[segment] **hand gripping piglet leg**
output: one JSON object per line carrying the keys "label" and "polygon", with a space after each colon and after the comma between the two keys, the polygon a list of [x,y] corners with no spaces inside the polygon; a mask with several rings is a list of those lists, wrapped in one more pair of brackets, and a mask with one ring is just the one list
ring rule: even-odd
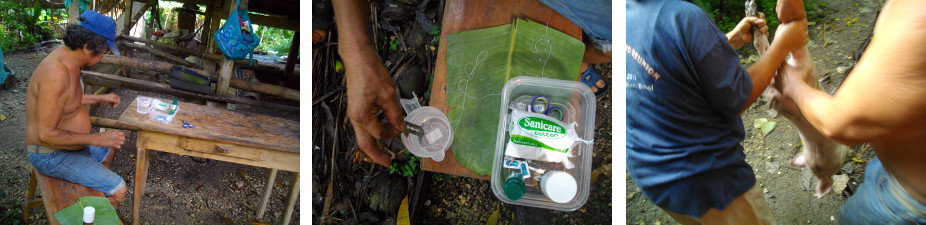
{"label": "hand gripping piglet leg", "polygon": [[[803,152],[796,155],[790,163],[791,166],[800,167],[807,166],[817,178],[818,182],[815,195],[820,198],[832,189],[833,181],[832,176],[840,170],[848,153],[848,147],[840,144],[828,138],[814,128],[791,99],[783,97],[779,90],[775,89],[776,83],[780,84],[781,73],[788,71],[783,68],[763,94],[769,101],[769,105],[793,123],[798,130],[803,146]],[[804,47],[792,52],[785,66],[789,66],[808,73],[814,73],[815,67],[808,50]],[[754,29],[754,43],[760,55],[764,55],[769,45],[768,38]],[[746,1],[746,8],[747,16],[757,16],[754,0]],[[818,90],[822,90],[821,86],[815,76],[808,76],[806,82]]]}

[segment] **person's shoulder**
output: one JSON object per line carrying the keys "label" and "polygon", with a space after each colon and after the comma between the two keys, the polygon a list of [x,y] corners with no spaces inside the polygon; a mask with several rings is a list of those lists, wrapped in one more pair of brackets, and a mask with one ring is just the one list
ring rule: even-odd
{"label": "person's shoulder", "polygon": [[689,2],[683,1],[670,1],[666,3],[666,12],[671,14],[674,17],[679,19],[688,20],[700,19],[709,18],[708,14],[701,8]]}
{"label": "person's shoulder", "polygon": [[68,73],[68,69],[64,62],[61,61],[60,57],[52,53],[39,63],[36,68],[32,75],[32,78],[38,81],[53,80],[66,80]]}

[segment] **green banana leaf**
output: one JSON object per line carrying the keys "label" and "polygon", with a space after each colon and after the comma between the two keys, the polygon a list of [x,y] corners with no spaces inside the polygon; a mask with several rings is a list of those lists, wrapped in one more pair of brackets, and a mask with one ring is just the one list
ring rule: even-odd
{"label": "green banana leaf", "polygon": [[447,103],[450,107],[448,114],[454,133],[452,148],[458,162],[476,174],[486,175],[491,172],[496,142],[502,89],[508,80],[517,76],[528,76],[577,81],[585,46],[581,41],[552,28],[530,21],[517,19],[514,23],[490,28],[453,33],[448,36],[447,67]]}
{"label": "green banana leaf", "polygon": [[80,198],[76,203],[55,213],[54,215],[56,220],[62,225],[83,225],[83,209],[88,206],[94,207],[95,211],[94,224],[120,224],[120,221],[113,207],[108,198],[92,196],[86,196]]}

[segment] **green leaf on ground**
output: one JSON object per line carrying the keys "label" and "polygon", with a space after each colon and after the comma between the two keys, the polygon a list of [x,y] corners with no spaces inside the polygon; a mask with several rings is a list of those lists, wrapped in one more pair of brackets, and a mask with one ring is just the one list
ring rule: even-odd
{"label": "green leaf on ground", "polygon": [[410,218],[408,206],[408,197],[406,194],[406,197],[402,200],[398,213],[397,217],[396,222],[397,225],[409,225],[410,223]]}
{"label": "green leaf on ground", "polygon": [[491,214],[487,220],[487,225],[495,225],[498,223],[499,213],[499,207],[497,207],[495,211]]}
{"label": "green leaf on ground", "polygon": [[777,123],[773,121],[770,121],[765,123],[761,126],[761,130],[764,136],[768,135],[775,127]]}
{"label": "green leaf on ground", "polygon": [[119,219],[114,208],[113,207],[108,198],[93,196],[86,196],[80,198],[77,202],[70,206],[55,213],[54,216],[61,225],[79,225],[83,224],[82,220],[83,214],[84,207],[93,207],[95,211],[95,224],[119,224]]}

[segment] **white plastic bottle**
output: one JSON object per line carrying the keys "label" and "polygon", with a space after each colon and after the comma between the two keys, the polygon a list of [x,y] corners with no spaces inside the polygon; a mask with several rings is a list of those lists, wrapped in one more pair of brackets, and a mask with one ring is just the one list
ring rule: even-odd
{"label": "white plastic bottle", "polygon": [[82,219],[84,225],[91,225],[94,223],[95,215],[95,209],[92,207],[88,206],[84,208],[83,218]]}

